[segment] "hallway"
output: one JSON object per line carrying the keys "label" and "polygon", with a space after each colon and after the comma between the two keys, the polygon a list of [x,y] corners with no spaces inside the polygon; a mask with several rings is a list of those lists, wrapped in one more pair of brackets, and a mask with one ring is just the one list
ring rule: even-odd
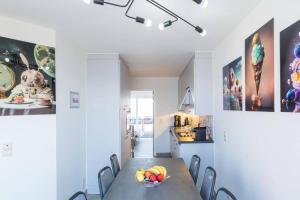
{"label": "hallway", "polygon": [[153,158],[153,139],[151,138],[139,138],[136,144],[136,146],[134,150],[134,157],[137,158]]}

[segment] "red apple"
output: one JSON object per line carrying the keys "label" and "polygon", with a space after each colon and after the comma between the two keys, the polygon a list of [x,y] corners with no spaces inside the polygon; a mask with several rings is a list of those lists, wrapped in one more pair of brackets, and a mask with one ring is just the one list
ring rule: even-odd
{"label": "red apple", "polygon": [[157,181],[157,179],[155,175],[151,175],[149,179],[150,179],[151,182],[153,182]]}
{"label": "red apple", "polygon": [[162,174],[158,174],[156,177],[157,181],[162,182],[164,181],[164,176]]}

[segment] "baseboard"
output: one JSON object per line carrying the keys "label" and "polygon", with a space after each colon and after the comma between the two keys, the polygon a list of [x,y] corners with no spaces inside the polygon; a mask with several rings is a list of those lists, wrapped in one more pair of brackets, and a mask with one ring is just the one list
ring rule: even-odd
{"label": "baseboard", "polygon": [[172,157],[171,153],[156,153],[155,157],[158,158],[171,158]]}

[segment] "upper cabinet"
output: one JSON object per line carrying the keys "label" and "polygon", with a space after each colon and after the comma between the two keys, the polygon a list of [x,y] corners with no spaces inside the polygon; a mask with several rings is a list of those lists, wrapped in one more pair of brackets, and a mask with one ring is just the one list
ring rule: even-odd
{"label": "upper cabinet", "polygon": [[179,104],[178,108],[182,110],[183,105],[185,101],[184,99],[187,98],[188,90],[190,90],[194,105],[194,109],[193,114],[200,115],[212,115],[212,85],[212,59],[210,53],[204,53],[196,52],[195,54],[180,76],[179,79],[179,89],[178,87]]}

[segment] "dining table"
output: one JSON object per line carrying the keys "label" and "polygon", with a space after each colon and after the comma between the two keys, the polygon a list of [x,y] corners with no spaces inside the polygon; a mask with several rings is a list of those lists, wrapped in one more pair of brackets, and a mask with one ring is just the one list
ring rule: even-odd
{"label": "dining table", "polygon": [[[182,158],[175,159],[171,158],[132,158],[127,162],[116,177],[111,186],[107,192],[103,200],[202,200],[199,192],[195,185],[191,176]],[[155,165],[164,166],[167,170],[169,178],[162,183],[156,187],[147,187],[142,183],[140,183],[136,180],[135,175],[136,171],[142,168],[147,169]]]}

